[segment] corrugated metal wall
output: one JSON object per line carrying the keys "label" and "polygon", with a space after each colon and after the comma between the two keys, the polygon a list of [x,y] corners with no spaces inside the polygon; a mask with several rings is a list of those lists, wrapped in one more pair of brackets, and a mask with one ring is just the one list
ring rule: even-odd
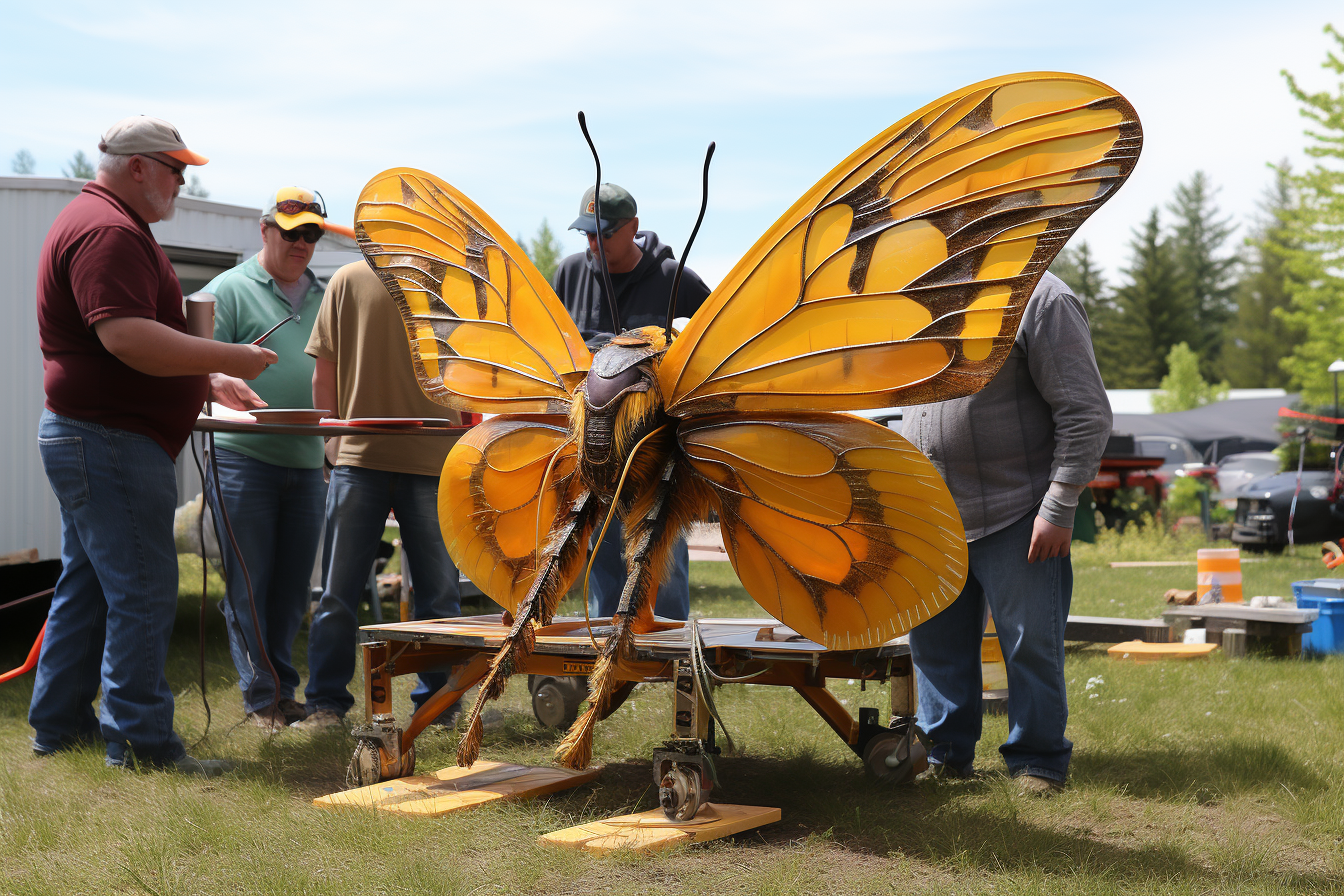
{"label": "corrugated metal wall", "polygon": [[[41,354],[38,347],[36,321],[36,274],[41,247],[54,218],[79,191],[83,182],[64,178],[0,177],[0,378],[0,554],[36,547],[42,559],[59,558],[60,538],[59,511],[42,468],[36,442],[37,423],[44,401]],[[162,246],[232,253],[243,260],[261,248],[257,209],[180,196],[175,219],[150,226]],[[312,269],[317,276],[327,278],[338,266],[360,257],[353,241],[328,235],[318,245]],[[200,492],[199,477],[188,451],[178,458],[179,503]]]}

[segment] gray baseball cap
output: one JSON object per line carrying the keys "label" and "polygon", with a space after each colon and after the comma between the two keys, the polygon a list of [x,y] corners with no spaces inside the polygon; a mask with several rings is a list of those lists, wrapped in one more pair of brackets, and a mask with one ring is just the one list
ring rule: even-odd
{"label": "gray baseball cap", "polygon": [[104,135],[98,145],[99,151],[112,155],[144,155],[163,154],[187,165],[203,165],[209,162],[208,158],[187,148],[176,128],[167,121],[147,116],[134,116],[117,121]]}
{"label": "gray baseball cap", "polygon": [[[603,229],[610,233],[613,223],[635,217],[637,213],[637,206],[634,198],[627,190],[615,184],[605,183],[601,185],[601,214]],[[598,231],[594,198],[594,188],[590,187],[584,192],[580,207],[580,214],[568,228],[592,234]]]}

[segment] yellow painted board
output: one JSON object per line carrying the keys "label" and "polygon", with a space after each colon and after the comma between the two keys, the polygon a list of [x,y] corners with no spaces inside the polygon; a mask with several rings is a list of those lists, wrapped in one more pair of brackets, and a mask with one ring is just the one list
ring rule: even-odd
{"label": "yellow painted board", "polygon": [[777,808],[708,803],[688,822],[669,821],[660,809],[605,819],[542,835],[538,841],[543,844],[581,849],[596,855],[603,855],[625,849],[645,853],[655,852],[683,842],[701,842],[720,838],[781,820],[781,810]]}
{"label": "yellow painted board", "polygon": [[1170,643],[1152,643],[1134,640],[1113,645],[1107,651],[1112,658],[1133,660],[1138,663],[1148,663],[1176,659],[1191,659],[1205,657],[1218,648],[1217,644],[1210,643],[1196,644]]}
{"label": "yellow painted board", "polygon": [[363,808],[416,817],[435,817],[499,800],[534,798],[577,786],[595,779],[601,770],[601,765],[582,770],[531,767],[481,760],[470,768],[448,767],[430,775],[404,777],[316,798],[313,805],[327,809]]}

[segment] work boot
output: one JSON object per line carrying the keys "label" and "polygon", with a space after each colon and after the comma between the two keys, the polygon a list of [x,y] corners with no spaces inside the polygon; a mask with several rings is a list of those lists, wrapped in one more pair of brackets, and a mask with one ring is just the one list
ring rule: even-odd
{"label": "work boot", "polygon": [[1064,788],[1064,784],[1058,781],[1028,774],[1022,774],[1017,777],[1019,784],[1018,792],[1020,796],[1043,798],[1050,798],[1061,792]]}
{"label": "work boot", "polygon": [[246,717],[246,722],[269,732],[274,732],[284,728],[289,725],[284,713],[271,706],[268,706],[260,710],[248,713]]}
{"label": "work boot", "polygon": [[278,708],[285,718],[285,724],[290,724],[305,719],[308,715],[307,710],[304,704],[292,698],[284,698],[278,701]]}
{"label": "work boot", "polygon": [[314,732],[333,729],[344,729],[344,724],[342,718],[330,709],[318,709],[303,719],[292,723],[290,727],[301,731]]}

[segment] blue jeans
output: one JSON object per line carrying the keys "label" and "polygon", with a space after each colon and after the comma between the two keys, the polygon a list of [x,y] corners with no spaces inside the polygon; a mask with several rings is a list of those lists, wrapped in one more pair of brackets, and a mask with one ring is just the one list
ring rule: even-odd
{"label": "blue jeans", "polygon": [[[177,495],[174,460],[153,439],[139,434],[75,420],[44,410],[39,423],[39,449],[45,471],[61,508],[63,568],[51,603],[29,714],[36,752],[55,752],[81,741],[105,740],[108,765],[127,765],[132,751],[139,762],[161,766],[185,755],[185,749],[173,730],[174,699],[163,671],[178,602],[178,568],[172,528]],[[92,705],[101,684],[102,700],[96,717]]]}
{"label": "blue jeans", "polygon": [[[212,460],[217,467],[226,512],[246,568],[246,578],[230,543],[211,474],[207,469],[206,488],[218,526],[227,584],[222,610],[225,614],[232,658],[240,677],[245,712],[261,711],[272,705],[277,693],[265,657],[269,656],[279,682],[279,699],[292,699],[300,679],[292,661],[292,649],[311,595],[310,581],[321,534],[326,487],[321,468],[306,469],[277,466],[228,449],[216,448]],[[263,641],[258,644],[246,583],[250,581]]]}
{"label": "blue jeans", "polygon": [[[589,588],[589,612],[591,616],[612,616],[619,605],[628,574],[623,554],[623,530],[620,520],[613,518],[593,564]],[[659,586],[654,609],[655,615],[674,620],[686,620],[689,616],[689,552],[685,539],[678,539],[672,550],[672,562],[666,576]]]}
{"label": "blue jeans", "polygon": [[1063,637],[1071,600],[1072,570],[1068,556],[1028,564],[1027,555],[1036,514],[1034,510],[1011,526],[969,544],[969,572],[963,591],[952,604],[910,632],[910,641],[918,687],[918,722],[934,745],[929,760],[963,772],[971,768],[982,722],[981,642],[985,626],[985,604],[992,613],[1007,668],[1009,739],[999,748],[1011,776],[1028,774],[1061,782],[1065,780],[1073,746],[1065,736],[1067,709],[1063,663]]}
{"label": "blue jeans", "polygon": [[[460,615],[458,572],[447,553],[439,525],[437,501],[438,477],[399,473],[342,465],[333,469],[327,498],[327,522],[331,545],[323,593],[310,630],[308,655],[310,675],[305,691],[309,713],[326,708],[343,716],[356,702],[347,688],[356,668],[357,604],[368,580],[390,509],[396,516],[404,549],[403,558],[413,577],[415,619],[451,618]],[[447,672],[422,672],[411,699],[417,708],[447,682]]]}

